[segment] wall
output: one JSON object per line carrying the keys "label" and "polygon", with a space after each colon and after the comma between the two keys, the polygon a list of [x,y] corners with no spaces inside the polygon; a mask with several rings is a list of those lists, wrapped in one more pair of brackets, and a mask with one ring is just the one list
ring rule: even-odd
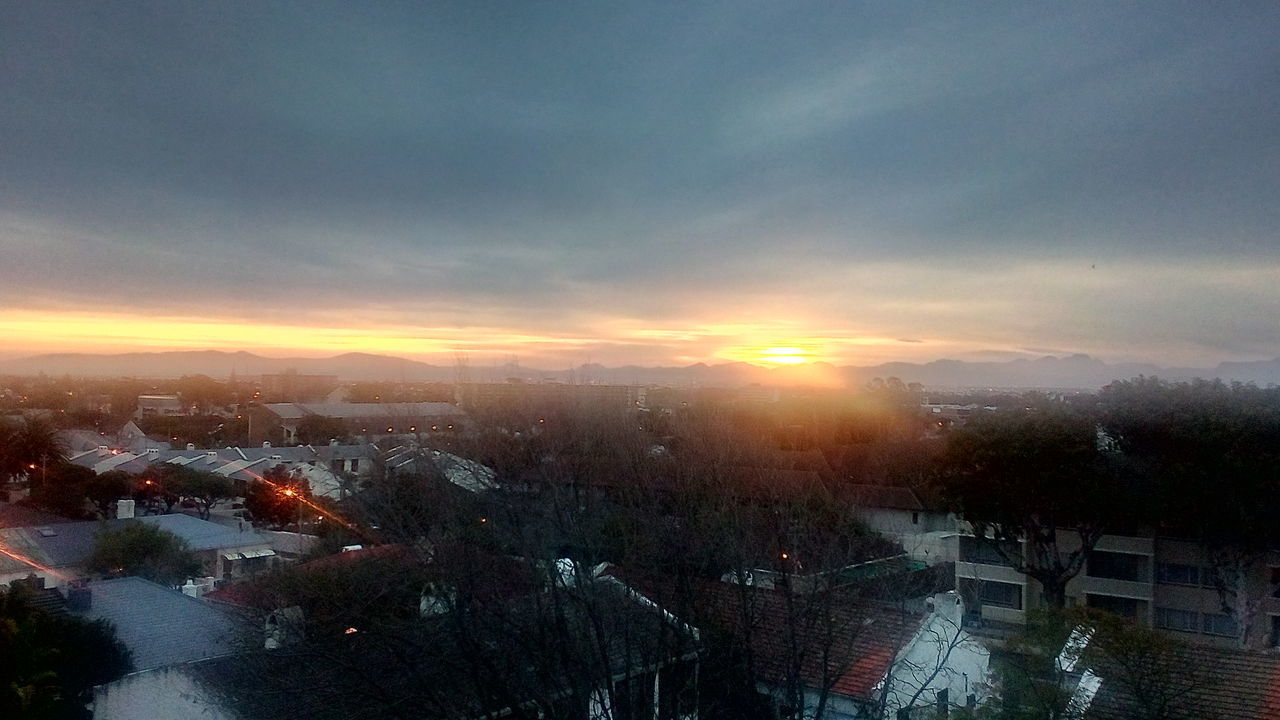
{"label": "wall", "polygon": [[117,681],[94,689],[93,720],[137,720],[142,717],[151,720],[187,720],[194,717],[203,720],[236,720],[235,716],[214,703],[182,669],[182,665],[128,675]]}

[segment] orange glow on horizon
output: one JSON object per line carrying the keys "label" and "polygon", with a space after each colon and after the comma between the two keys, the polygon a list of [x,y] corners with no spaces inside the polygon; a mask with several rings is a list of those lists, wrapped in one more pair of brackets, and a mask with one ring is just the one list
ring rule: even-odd
{"label": "orange glow on horizon", "polygon": [[759,356],[759,361],[765,363],[795,365],[814,361],[809,352],[799,347],[772,347],[762,350]]}
{"label": "orange glow on horizon", "polygon": [[410,358],[438,364],[452,364],[458,353],[470,354],[472,363],[501,362],[516,354],[533,367],[554,367],[589,362],[651,366],[740,361],[768,367],[805,366],[815,363],[858,364],[889,360],[910,360],[910,355],[942,348],[937,342],[903,345],[904,341],[837,328],[807,328],[799,321],[763,319],[748,323],[672,320],[659,327],[638,318],[594,316],[566,320],[566,329],[544,332],[502,324],[413,325],[384,314],[357,326],[276,322],[252,322],[242,318],[159,315],[109,311],[0,309],[0,345],[27,355],[47,353],[106,353],[195,350],[248,351],[267,356],[330,356],[341,353],[360,352]]}

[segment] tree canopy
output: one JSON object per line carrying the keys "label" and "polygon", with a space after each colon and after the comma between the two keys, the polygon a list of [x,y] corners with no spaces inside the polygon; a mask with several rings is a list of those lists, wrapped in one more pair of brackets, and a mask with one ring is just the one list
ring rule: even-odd
{"label": "tree canopy", "polygon": [[291,473],[281,465],[264,472],[260,481],[251,481],[246,488],[244,503],[255,522],[264,522],[278,527],[297,522],[306,512],[302,509],[312,496],[309,481],[297,474]]}
{"label": "tree canopy", "polygon": [[[1065,584],[1081,570],[1085,561],[1102,534],[1119,522],[1125,487],[1118,459],[1099,447],[1096,425],[1089,417],[1064,410],[1039,413],[998,413],[980,418],[949,436],[941,490],[950,503],[972,526],[979,542],[990,541],[1011,566],[1041,582],[1047,602],[1059,608],[1065,604]],[[1079,544],[1061,535],[1064,530],[1079,536]],[[1016,543],[1026,540],[1029,551],[1024,555]]]}
{"label": "tree canopy", "polygon": [[172,586],[200,573],[201,565],[184,540],[167,531],[139,521],[127,523],[117,530],[108,530],[98,534],[94,550],[86,565],[90,571],[115,576],[139,576],[161,584]]}
{"label": "tree canopy", "polygon": [[92,715],[85,707],[94,686],[115,680],[132,670],[131,652],[116,638],[113,627],[104,621],[85,621],[74,617],[56,616],[33,606],[30,601],[30,592],[23,583],[12,583],[8,589],[0,587],[0,717],[48,720],[88,719]]}

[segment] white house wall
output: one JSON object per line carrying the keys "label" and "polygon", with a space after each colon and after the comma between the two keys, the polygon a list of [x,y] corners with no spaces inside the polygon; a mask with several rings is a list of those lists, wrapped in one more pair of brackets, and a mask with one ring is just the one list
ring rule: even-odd
{"label": "white house wall", "polygon": [[94,688],[93,720],[137,720],[144,717],[150,720],[187,720],[194,717],[203,720],[238,720],[235,716],[207,698],[199,686],[179,666],[132,674],[112,683]]}

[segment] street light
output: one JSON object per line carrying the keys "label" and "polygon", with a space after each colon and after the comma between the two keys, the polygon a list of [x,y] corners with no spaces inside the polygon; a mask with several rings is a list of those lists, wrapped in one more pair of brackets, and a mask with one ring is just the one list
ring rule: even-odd
{"label": "street light", "polygon": [[299,493],[292,488],[286,488],[280,492],[285,496],[292,499],[297,499],[297,531],[300,536],[302,533],[302,520],[303,500]]}

